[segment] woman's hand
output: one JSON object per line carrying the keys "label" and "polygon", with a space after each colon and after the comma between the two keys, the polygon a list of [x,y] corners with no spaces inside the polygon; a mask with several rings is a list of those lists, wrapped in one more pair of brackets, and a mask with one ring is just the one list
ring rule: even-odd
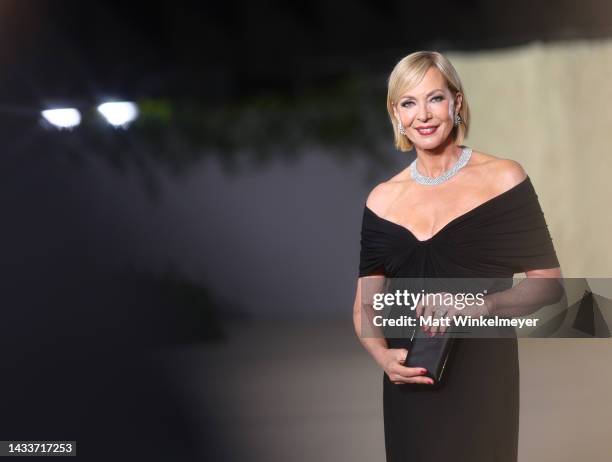
{"label": "woman's hand", "polygon": [[417,368],[403,366],[409,350],[404,349],[395,349],[390,348],[382,350],[377,361],[394,384],[411,384],[415,383],[426,384],[433,384],[433,380],[425,376],[428,370],[418,367]]}
{"label": "woman's hand", "polygon": [[[416,308],[416,315],[420,326],[420,319],[426,320],[430,318],[436,321],[432,322],[439,325],[422,326],[420,328],[432,338],[437,333],[444,334],[451,325],[455,316],[478,317],[488,314],[488,310],[487,305],[481,305],[475,304],[463,306],[459,308],[453,305],[435,304],[425,304],[420,301]],[[440,296],[445,297],[448,293],[442,292]]]}

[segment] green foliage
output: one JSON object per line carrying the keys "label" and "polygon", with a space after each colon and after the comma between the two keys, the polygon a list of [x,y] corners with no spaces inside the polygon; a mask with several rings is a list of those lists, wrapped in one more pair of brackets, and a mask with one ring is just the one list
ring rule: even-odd
{"label": "green foliage", "polygon": [[131,135],[140,138],[154,158],[170,166],[173,171],[181,171],[195,160],[207,155],[219,155],[230,164],[237,153],[246,153],[262,163],[277,157],[296,157],[318,148],[336,157],[368,156],[379,160],[379,153],[392,146],[391,131],[386,113],[384,88],[377,87],[365,78],[354,78],[336,81],[332,84],[301,89],[292,94],[268,92],[220,104],[194,99],[148,99],[138,102],[142,115],[130,130]]}

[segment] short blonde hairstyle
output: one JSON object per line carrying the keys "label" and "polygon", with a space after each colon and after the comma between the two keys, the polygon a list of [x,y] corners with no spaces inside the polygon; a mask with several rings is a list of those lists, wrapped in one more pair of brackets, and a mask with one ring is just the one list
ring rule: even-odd
{"label": "short blonde hairstyle", "polygon": [[435,67],[441,72],[450,91],[455,95],[459,92],[462,94],[462,101],[459,113],[463,122],[453,128],[451,135],[457,144],[461,144],[468,134],[470,119],[470,113],[467,99],[457,72],[449,60],[440,53],[432,51],[419,51],[410,54],[402,59],[396,64],[389,77],[388,82],[387,107],[394,133],[395,147],[401,151],[409,151],[413,148],[413,144],[406,136],[399,133],[398,121],[393,110],[393,106],[405,92],[419,84],[430,67]]}

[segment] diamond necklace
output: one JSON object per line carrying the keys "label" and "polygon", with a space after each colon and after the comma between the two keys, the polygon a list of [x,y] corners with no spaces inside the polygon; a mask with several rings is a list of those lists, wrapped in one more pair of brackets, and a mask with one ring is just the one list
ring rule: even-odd
{"label": "diamond necklace", "polygon": [[452,177],[462,168],[467,164],[471,156],[472,151],[471,147],[463,146],[462,153],[454,165],[449,169],[436,177],[431,177],[420,174],[417,169],[417,158],[412,162],[409,167],[412,179],[420,184],[427,185],[438,185],[446,181]]}

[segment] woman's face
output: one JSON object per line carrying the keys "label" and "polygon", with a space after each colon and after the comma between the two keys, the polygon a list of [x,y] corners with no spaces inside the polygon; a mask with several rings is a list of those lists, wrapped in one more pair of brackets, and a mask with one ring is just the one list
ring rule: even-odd
{"label": "woman's face", "polygon": [[436,67],[430,67],[419,84],[402,95],[394,106],[395,116],[401,120],[408,138],[416,147],[426,150],[434,149],[444,143],[452,132],[454,125],[455,115],[460,110],[462,96],[459,92],[454,98],[452,92],[448,89],[444,77]]}

